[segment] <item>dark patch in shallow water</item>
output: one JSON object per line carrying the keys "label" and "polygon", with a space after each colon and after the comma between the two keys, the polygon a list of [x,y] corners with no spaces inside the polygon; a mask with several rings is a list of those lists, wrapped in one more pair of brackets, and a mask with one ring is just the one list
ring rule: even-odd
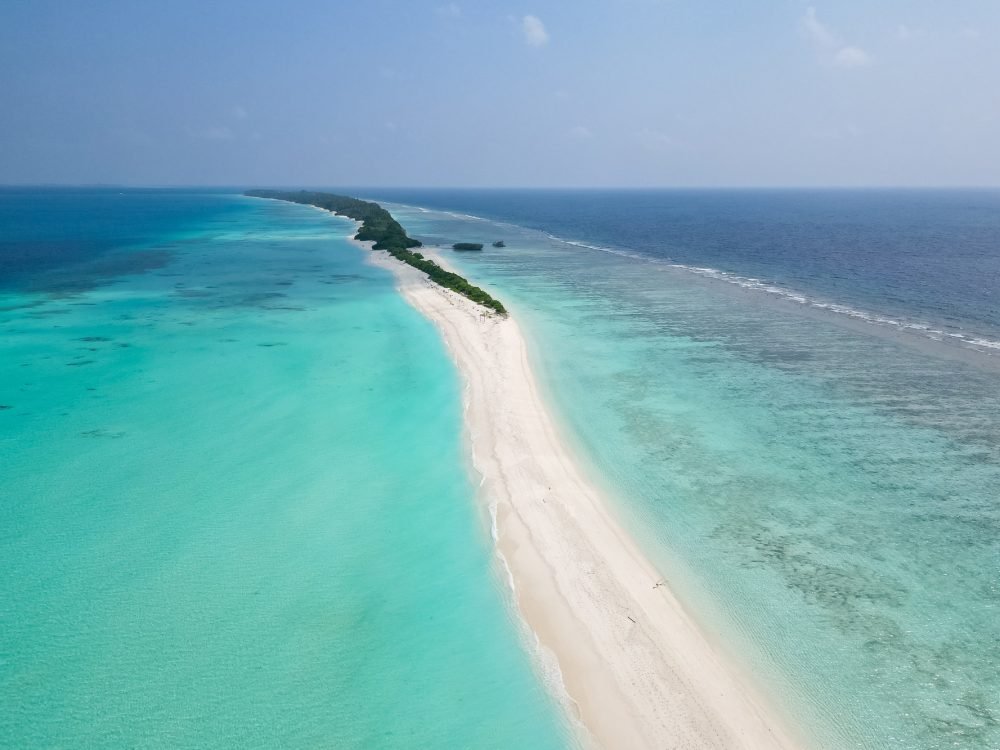
{"label": "dark patch in shallow water", "polygon": [[0,241],[0,277],[15,280],[28,274],[42,272],[59,267],[67,263],[78,263],[85,260],[100,248],[99,243],[79,240],[46,240],[30,240]]}
{"label": "dark patch in shallow water", "polygon": [[166,265],[173,259],[173,253],[163,250],[138,250],[134,251],[111,253],[74,266],[57,269],[37,275],[26,281],[24,287],[32,291],[42,291],[55,298],[73,296],[113,282],[122,276],[141,274]]}
{"label": "dark patch in shallow water", "polygon": [[102,286],[113,283],[120,277],[144,273],[164,266],[172,260],[173,254],[164,250],[132,250],[134,251],[112,253],[72,267],[55,270],[35,277],[28,284],[29,289],[46,292],[52,297],[68,297]]}
{"label": "dark patch in shallow water", "polygon": [[284,294],[279,292],[258,292],[230,298],[226,301],[220,302],[219,306],[246,307],[259,307],[268,308],[267,302],[288,297]]}
{"label": "dark patch in shallow water", "polygon": [[7,306],[0,307],[0,312],[9,312],[37,307],[45,304],[46,300],[33,300],[33,301]]}
{"label": "dark patch in shallow water", "polygon": [[270,347],[283,346],[287,345],[287,342],[268,342],[264,343],[258,343],[257,345],[261,347]]}
{"label": "dark patch in shallow water", "polygon": [[127,434],[123,431],[110,431],[103,428],[94,429],[82,432],[79,435],[86,437],[105,438],[118,439],[123,437]]}
{"label": "dark patch in shallow water", "polygon": [[108,342],[112,340],[111,338],[100,336],[84,336],[75,340],[85,342]]}
{"label": "dark patch in shallow water", "polygon": [[95,360],[89,359],[87,360],[83,360],[66,363],[67,366],[82,366],[91,364],[95,362]]}

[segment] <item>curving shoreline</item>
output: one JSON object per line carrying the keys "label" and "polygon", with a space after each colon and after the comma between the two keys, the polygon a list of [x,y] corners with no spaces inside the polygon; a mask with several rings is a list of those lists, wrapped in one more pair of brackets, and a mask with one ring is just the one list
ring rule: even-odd
{"label": "curving shoreline", "polygon": [[743,676],[716,651],[655,570],[609,511],[605,500],[582,476],[562,443],[532,374],[525,343],[515,320],[486,314],[471,301],[431,283],[421,272],[381,253],[370,253],[370,261],[393,272],[403,297],[438,327],[467,388],[466,429],[476,472],[482,477],[479,494],[495,515],[497,551],[510,573],[517,610],[537,638],[545,660],[557,663],[573,716],[584,729],[583,744],[606,748],[794,748],[803,747]]}

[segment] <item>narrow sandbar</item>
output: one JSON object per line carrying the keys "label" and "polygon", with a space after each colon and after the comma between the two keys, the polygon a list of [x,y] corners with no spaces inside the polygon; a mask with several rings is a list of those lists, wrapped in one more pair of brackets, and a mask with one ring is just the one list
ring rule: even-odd
{"label": "narrow sandbar", "polygon": [[380,252],[371,252],[371,262],[393,271],[404,298],[438,327],[465,384],[466,429],[474,469],[481,477],[480,493],[495,517],[497,550],[510,573],[517,611],[535,635],[546,662],[557,663],[570,709],[581,728],[583,745],[618,750],[637,748],[748,749],[801,747],[747,679],[715,649],[614,516],[606,500],[586,481],[562,442],[532,373],[525,343],[515,318],[493,315],[472,301],[430,282],[423,273]]}

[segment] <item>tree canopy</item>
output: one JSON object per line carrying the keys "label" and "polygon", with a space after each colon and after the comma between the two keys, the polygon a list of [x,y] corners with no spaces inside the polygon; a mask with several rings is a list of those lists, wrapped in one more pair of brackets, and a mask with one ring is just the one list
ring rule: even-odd
{"label": "tree canopy", "polygon": [[[484,290],[471,284],[464,277],[444,269],[420,253],[411,252],[409,248],[422,246],[419,240],[408,237],[404,229],[386,210],[376,203],[324,192],[256,190],[245,193],[250,197],[267,198],[314,206],[360,221],[362,225],[354,238],[361,241],[373,241],[373,250],[384,250],[397,259],[426,273],[430,279],[442,287],[450,289],[481,305],[502,315],[508,314],[503,305]],[[454,249],[471,249],[482,250],[482,244],[466,243],[456,243]],[[459,245],[475,245],[464,248]]]}

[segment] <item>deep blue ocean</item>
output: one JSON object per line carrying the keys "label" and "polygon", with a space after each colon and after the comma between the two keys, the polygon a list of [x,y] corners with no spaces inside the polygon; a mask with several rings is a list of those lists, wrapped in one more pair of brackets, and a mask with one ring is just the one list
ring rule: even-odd
{"label": "deep blue ocean", "polygon": [[528,227],[562,239],[718,273],[735,283],[757,282],[777,293],[808,296],[810,302],[848,307],[859,313],[886,316],[904,323],[929,324],[946,333],[1000,342],[1000,190],[539,190],[357,190],[372,198],[466,214]]}

